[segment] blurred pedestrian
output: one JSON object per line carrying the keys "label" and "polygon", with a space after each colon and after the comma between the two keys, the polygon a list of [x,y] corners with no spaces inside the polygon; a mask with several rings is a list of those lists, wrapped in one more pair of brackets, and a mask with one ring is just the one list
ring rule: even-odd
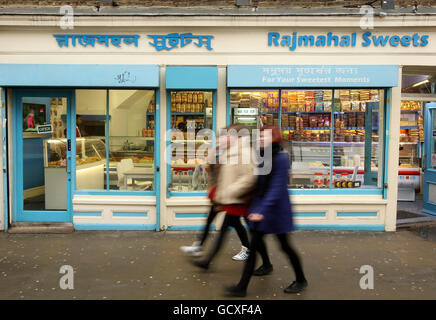
{"label": "blurred pedestrian", "polygon": [[256,168],[251,156],[251,148],[250,144],[246,142],[247,137],[241,137],[243,126],[234,124],[227,128],[228,132],[224,137],[227,147],[220,156],[219,160],[220,164],[218,173],[215,199],[219,204],[223,205],[226,213],[218,238],[213,249],[204,260],[192,262],[197,266],[207,270],[213,259],[220,250],[229,227],[233,227],[241,240],[243,246],[241,252],[233,259],[244,260],[250,255],[248,250],[249,244],[247,232],[241,222],[241,217],[247,216],[249,200],[256,181],[255,170]]}
{"label": "blurred pedestrian", "polygon": [[[289,239],[289,232],[293,230],[293,218],[291,205],[288,192],[289,160],[288,154],[281,151],[281,134],[279,129],[274,126],[266,126],[261,130],[260,137],[261,154],[264,158],[264,162],[260,165],[260,169],[271,167],[270,174],[258,175],[257,183],[249,209],[248,222],[251,231],[250,254],[245,264],[243,273],[238,284],[225,288],[225,293],[230,296],[245,297],[249,282],[254,271],[256,260],[256,253],[260,252],[263,262],[262,266],[256,270],[257,275],[269,274],[272,270],[272,265],[269,260],[264,241],[265,234],[275,234],[281,246],[281,250],[287,255],[296,275],[296,280],[283,290],[287,293],[299,293],[307,287],[307,281],[305,277],[299,257],[290,244]],[[265,134],[265,130],[271,130],[270,140]],[[267,151],[270,146],[272,155],[269,159]]]}
{"label": "blurred pedestrian", "polygon": [[[205,242],[208,237],[211,224],[218,214],[220,212],[225,210],[225,207],[219,204],[216,200],[216,193],[217,179],[220,166],[219,163],[219,156],[227,147],[227,136],[223,136],[218,139],[218,145],[208,156],[209,167],[208,182],[208,197],[211,202],[211,206],[204,229],[200,236],[198,241],[196,241],[190,246],[184,246],[180,247],[180,250],[193,256],[201,256],[203,253],[203,247]],[[241,241],[242,247],[239,253],[231,259],[240,261],[248,259],[248,246],[242,233],[238,233],[238,236],[242,234]]]}

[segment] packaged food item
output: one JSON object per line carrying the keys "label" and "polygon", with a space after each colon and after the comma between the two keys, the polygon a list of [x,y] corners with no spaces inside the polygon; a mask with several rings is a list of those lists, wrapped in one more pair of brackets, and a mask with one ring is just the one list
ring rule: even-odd
{"label": "packaged food item", "polygon": [[202,92],[198,92],[197,95],[197,103],[201,103],[200,104],[204,103],[204,93]]}
{"label": "packaged food item", "polygon": [[351,111],[360,111],[360,101],[351,101]]}
{"label": "packaged food item", "polygon": [[185,92],[183,92],[181,96],[181,103],[184,104],[182,103],[186,104],[187,102],[187,93]]}
{"label": "packaged food item", "polygon": [[181,103],[182,101],[181,97],[181,93],[179,92],[177,92],[176,95],[176,103]]}
{"label": "packaged food item", "polygon": [[187,103],[191,104],[192,102],[193,104],[193,94],[192,92],[188,92],[187,95]]}

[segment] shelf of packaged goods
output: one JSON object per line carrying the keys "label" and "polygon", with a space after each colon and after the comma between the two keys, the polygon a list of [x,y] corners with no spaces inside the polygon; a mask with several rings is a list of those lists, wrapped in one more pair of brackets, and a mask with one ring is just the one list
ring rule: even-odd
{"label": "shelf of packaged goods", "polygon": [[[293,144],[312,144],[329,145],[332,143],[329,141],[294,141],[292,140],[288,142],[290,142]],[[365,145],[365,142],[347,142],[337,141],[333,141],[334,146],[335,145],[352,146],[361,146]],[[373,146],[374,145],[380,144],[377,142],[372,142]]]}
{"label": "shelf of packaged goods", "polygon": [[[330,167],[326,166],[324,167],[320,167],[310,166],[306,168],[291,169],[291,171],[293,175],[298,174],[313,174],[316,172],[322,172],[326,171],[328,172],[330,171]],[[352,174],[354,171],[355,167],[348,167],[334,166],[333,169],[333,173],[336,174],[345,173]],[[364,168],[362,167],[358,167],[357,175],[358,174],[364,174]],[[372,172],[378,172],[378,168],[372,166],[371,171]]]}
{"label": "shelf of packaged goods", "polygon": [[419,127],[417,126],[401,126],[400,129],[419,129]]}
{"label": "shelf of packaged goods", "polygon": [[365,111],[334,111],[334,114],[338,114],[351,113],[365,113]]}
{"label": "shelf of packaged goods", "polygon": [[419,113],[422,111],[420,110],[401,110],[401,113]]}
{"label": "shelf of packaged goods", "polygon": [[[307,130],[331,130],[331,128],[329,127],[305,127],[302,129]],[[282,127],[281,130],[295,130],[295,127]]]}
{"label": "shelf of packaged goods", "polygon": [[365,127],[345,127],[345,130],[365,130]]}
{"label": "shelf of packaged goods", "polygon": [[289,111],[287,112],[282,112],[282,114],[329,114],[332,112],[330,111],[310,111],[312,112],[308,111]]}
{"label": "shelf of packaged goods", "polygon": [[171,140],[171,142],[176,143],[209,143],[209,144],[213,142],[209,140]]}
{"label": "shelf of packaged goods", "polygon": [[203,116],[206,114],[203,112],[182,112],[184,113],[180,112],[172,112],[171,115],[174,116],[182,116],[195,115],[199,115]]}

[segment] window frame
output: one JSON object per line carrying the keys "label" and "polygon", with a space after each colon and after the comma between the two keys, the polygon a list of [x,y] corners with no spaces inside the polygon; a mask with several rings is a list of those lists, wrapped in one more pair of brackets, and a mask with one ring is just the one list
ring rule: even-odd
{"label": "window frame", "polygon": [[[114,190],[77,190],[76,179],[76,162],[72,161],[71,167],[72,171],[71,181],[72,185],[72,195],[80,195],[125,196],[157,196],[159,193],[160,184],[159,179],[159,172],[155,169],[160,167],[159,136],[160,130],[160,103],[160,92],[159,88],[151,87],[127,87],[91,88],[88,87],[84,88],[73,88],[72,107],[70,118],[70,128],[76,128],[76,90],[106,90],[106,123],[105,128],[106,150],[106,176],[105,181],[107,182],[109,178],[108,172],[109,168],[109,121],[110,117],[109,112],[109,90],[153,90],[155,95],[155,122],[154,157],[154,189],[150,191]],[[72,157],[76,155],[76,135],[72,134],[71,151]]]}
{"label": "window frame", "polygon": [[[382,196],[385,200],[387,197],[387,166],[388,156],[389,136],[388,132],[389,128],[389,117],[390,111],[392,90],[388,87],[330,87],[325,87],[239,87],[227,87],[226,98],[226,122],[229,126],[232,122],[230,100],[230,94],[232,90],[252,92],[266,90],[274,91],[279,90],[279,126],[281,130],[282,91],[295,90],[332,90],[332,102],[330,130],[331,130],[330,141],[330,185],[328,188],[312,189],[304,189],[288,188],[288,194],[299,195],[377,195]],[[381,158],[382,172],[379,176],[382,180],[381,187],[373,188],[332,188],[333,164],[333,151],[334,147],[333,140],[334,120],[333,122],[334,110],[334,103],[335,91],[342,90],[352,90],[368,90],[372,89],[383,90],[383,127],[379,131],[379,140],[383,135],[383,145],[378,149],[383,153]]]}
{"label": "window frame", "polygon": [[[212,92],[212,97],[213,101],[212,108],[212,129],[216,136],[217,131],[216,124],[216,118],[217,112],[216,108],[217,104],[217,89],[167,89],[166,96],[166,123],[167,133],[171,128],[171,119],[172,115],[171,108],[171,92],[191,92],[196,91],[201,92]],[[166,193],[167,198],[174,197],[203,197],[207,195],[207,190],[201,191],[173,191],[169,190],[169,187],[171,179],[171,163],[166,163]],[[167,151],[171,143],[165,135],[166,149]],[[211,145],[215,146],[216,144],[215,138]]]}

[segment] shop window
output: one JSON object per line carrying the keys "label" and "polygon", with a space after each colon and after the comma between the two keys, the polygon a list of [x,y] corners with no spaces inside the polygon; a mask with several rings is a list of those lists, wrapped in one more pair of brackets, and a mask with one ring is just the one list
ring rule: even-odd
{"label": "shop window", "polygon": [[172,150],[169,183],[169,192],[178,192],[203,191],[207,189],[208,172],[207,165],[208,150],[212,146],[213,140],[212,132],[214,127],[213,124],[214,104],[212,91],[170,91],[170,123],[172,131]]}
{"label": "shop window", "polygon": [[110,156],[109,167],[109,188],[116,190],[153,190],[154,170],[153,165],[154,157],[155,101],[154,90],[109,90],[109,152]]}
{"label": "shop window", "polygon": [[149,191],[153,190],[154,178],[154,145],[155,97],[154,90],[76,90],[76,190],[100,190]]}
{"label": "shop window", "polygon": [[333,188],[381,188],[382,176],[383,117],[384,107],[383,109],[384,94],[383,90],[371,89],[348,90],[335,90],[334,105],[334,120],[333,125],[334,129],[333,146]]}
{"label": "shop window", "polygon": [[107,97],[106,90],[76,90],[76,190],[105,190],[106,152],[106,115]]}
{"label": "shop window", "polygon": [[231,123],[244,123],[249,129],[258,128],[263,125],[277,125],[281,127],[283,139],[282,146],[289,153],[291,162],[291,171],[288,188],[296,189],[370,188],[382,188],[383,158],[384,90],[372,89],[306,89],[304,90],[230,90]]}
{"label": "shop window", "polygon": [[331,122],[332,100],[332,90],[282,90],[281,99],[281,124],[283,136],[283,147],[290,153],[291,157],[292,174],[288,185],[292,188],[330,188],[329,177],[331,162]]}

